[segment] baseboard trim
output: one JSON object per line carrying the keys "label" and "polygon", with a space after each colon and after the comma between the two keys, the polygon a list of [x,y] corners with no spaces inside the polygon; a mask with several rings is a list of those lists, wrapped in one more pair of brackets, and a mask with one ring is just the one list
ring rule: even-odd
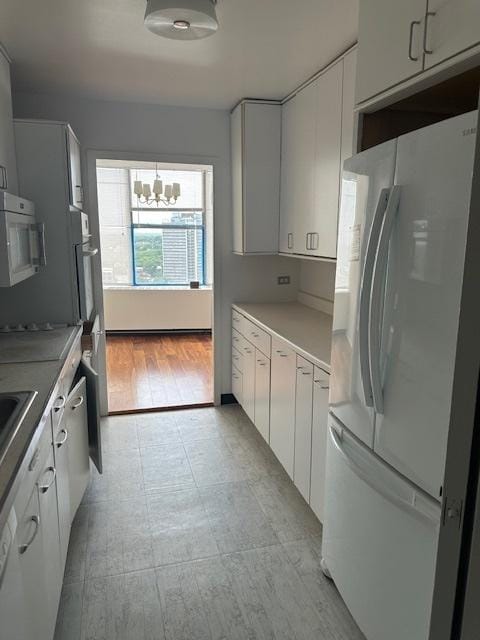
{"label": "baseboard trim", "polygon": [[106,330],[106,335],[126,335],[124,336],[133,335],[173,335],[177,334],[181,335],[190,334],[195,334],[212,335],[212,329],[159,329],[143,330]]}
{"label": "baseboard trim", "polygon": [[235,397],[232,393],[228,393],[226,394],[222,394],[221,397],[221,405],[235,404],[239,404],[238,403]]}

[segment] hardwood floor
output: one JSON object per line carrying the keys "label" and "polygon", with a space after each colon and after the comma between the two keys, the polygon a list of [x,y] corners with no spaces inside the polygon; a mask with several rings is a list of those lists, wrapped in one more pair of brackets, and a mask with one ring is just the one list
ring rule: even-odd
{"label": "hardwood floor", "polygon": [[212,342],[211,336],[206,334],[177,334],[137,335],[107,335],[107,377],[109,414],[209,404],[213,403],[213,375]]}

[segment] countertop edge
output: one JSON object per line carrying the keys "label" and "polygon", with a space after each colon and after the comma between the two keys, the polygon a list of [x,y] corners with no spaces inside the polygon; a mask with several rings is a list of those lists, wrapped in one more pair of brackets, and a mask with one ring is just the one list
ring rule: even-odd
{"label": "countertop edge", "polygon": [[[331,370],[331,365],[296,344],[292,339],[269,326],[246,310],[242,305],[242,303],[232,303],[231,307],[233,308],[256,324],[261,328],[273,336],[286,342],[294,349],[296,353],[308,360],[326,372],[330,374]],[[329,317],[329,314],[322,312],[297,302],[293,301],[291,303],[298,305],[315,312]],[[246,304],[257,304],[255,303],[243,303]],[[289,304],[288,302],[278,304]]]}

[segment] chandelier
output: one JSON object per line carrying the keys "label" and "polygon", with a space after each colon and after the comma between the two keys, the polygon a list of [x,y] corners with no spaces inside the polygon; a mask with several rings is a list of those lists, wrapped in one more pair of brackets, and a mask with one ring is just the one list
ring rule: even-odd
{"label": "chandelier", "polygon": [[134,180],[133,190],[137,197],[138,203],[149,205],[156,204],[157,207],[162,203],[167,206],[171,206],[175,204],[178,198],[181,194],[180,184],[175,182],[171,184],[167,184],[163,185],[163,181],[159,177],[157,168],[156,171],[156,176],[152,187],[147,183],[143,183],[139,180]]}

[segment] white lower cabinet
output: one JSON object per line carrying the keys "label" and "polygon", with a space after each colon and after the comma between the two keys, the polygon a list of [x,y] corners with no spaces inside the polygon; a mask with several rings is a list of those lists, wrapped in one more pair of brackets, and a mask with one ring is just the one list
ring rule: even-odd
{"label": "white lower cabinet", "polygon": [[11,509],[6,526],[0,536],[0,640],[30,640],[31,634],[29,627],[29,622],[25,608],[25,594],[20,564],[17,533],[18,523],[15,510]]}
{"label": "white lower cabinet", "polygon": [[34,486],[29,500],[24,512],[18,515],[18,544],[19,566],[23,583],[24,597],[24,612],[29,628],[29,637],[38,640],[51,640],[52,636],[51,623],[49,609],[46,560],[43,551],[45,534],[43,530],[38,492],[36,486]]}
{"label": "white lower cabinet", "polygon": [[86,380],[83,376],[70,393],[65,406],[66,426],[69,440],[67,449],[69,466],[69,485],[71,522],[73,520],[89,482],[89,450],[86,393]]}
{"label": "white lower cabinet", "polygon": [[312,435],[312,413],[313,391],[313,365],[305,359],[297,355],[296,389],[295,412],[295,443],[294,466],[294,482],[297,487],[304,498],[308,503],[310,496],[310,481],[311,459]]}
{"label": "white lower cabinet", "polygon": [[293,478],[294,464],[295,424],[295,396],[296,374],[296,353],[284,342],[274,338],[272,342],[271,373],[271,402],[270,425],[270,445],[274,453],[289,475]]}
{"label": "white lower cabinet", "polygon": [[62,575],[64,570],[66,559],[70,534],[71,522],[70,488],[69,473],[68,439],[69,435],[66,423],[66,416],[64,412],[53,438],[55,466],[57,473],[56,483],[57,487],[58,515],[60,546],[60,552]]}
{"label": "white lower cabinet", "polygon": [[51,449],[37,483],[40,513],[40,520],[42,532],[42,550],[44,561],[46,607],[44,613],[45,624],[48,632],[46,637],[51,639],[54,633],[63,575],[63,569],[61,565],[56,484],[56,469],[54,463],[53,449]]}
{"label": "white lower cabinet", "polygon": [[[237,318],[232,329],[232,392],[291,478],[305,500],[311,507],[319,519],[323,522],[323,511],[329,384],[329,374],[296,352],[293,344],[271,335],[235,310],[232,316]],[[248,337],[258,342],[257,347],[250,343]]]}
{"label": "white lower cabinet", "polygon": [[325,465],[326,461],[327,430],[328,410],[329,388],[329,374],[318,367],[314,367],[313,392],[312,446],[311,463],[310,497],[309,502],[312,509],[321,522],[323,522],[324,516]]}
{"label": "white lower cabinet", "polygon": [[255,347],[246,340],[243,349],[243,350],[242,401],[242,406],[248,416],[252,422],[255,422]]}
{"label": "white lower cabinet", "polygon": [[243,374],[237,370],[233,364],[232,366],[232,392],[235,398],[240,405],[243,405]]}
{"label": "white lower cabinet", "polygon": [[257,348],[255,351],[255,392],[254,396],[255,408],[255,417],[254,424],[264,439],[268,444],[270,437],[270,359],[262,354]]}

